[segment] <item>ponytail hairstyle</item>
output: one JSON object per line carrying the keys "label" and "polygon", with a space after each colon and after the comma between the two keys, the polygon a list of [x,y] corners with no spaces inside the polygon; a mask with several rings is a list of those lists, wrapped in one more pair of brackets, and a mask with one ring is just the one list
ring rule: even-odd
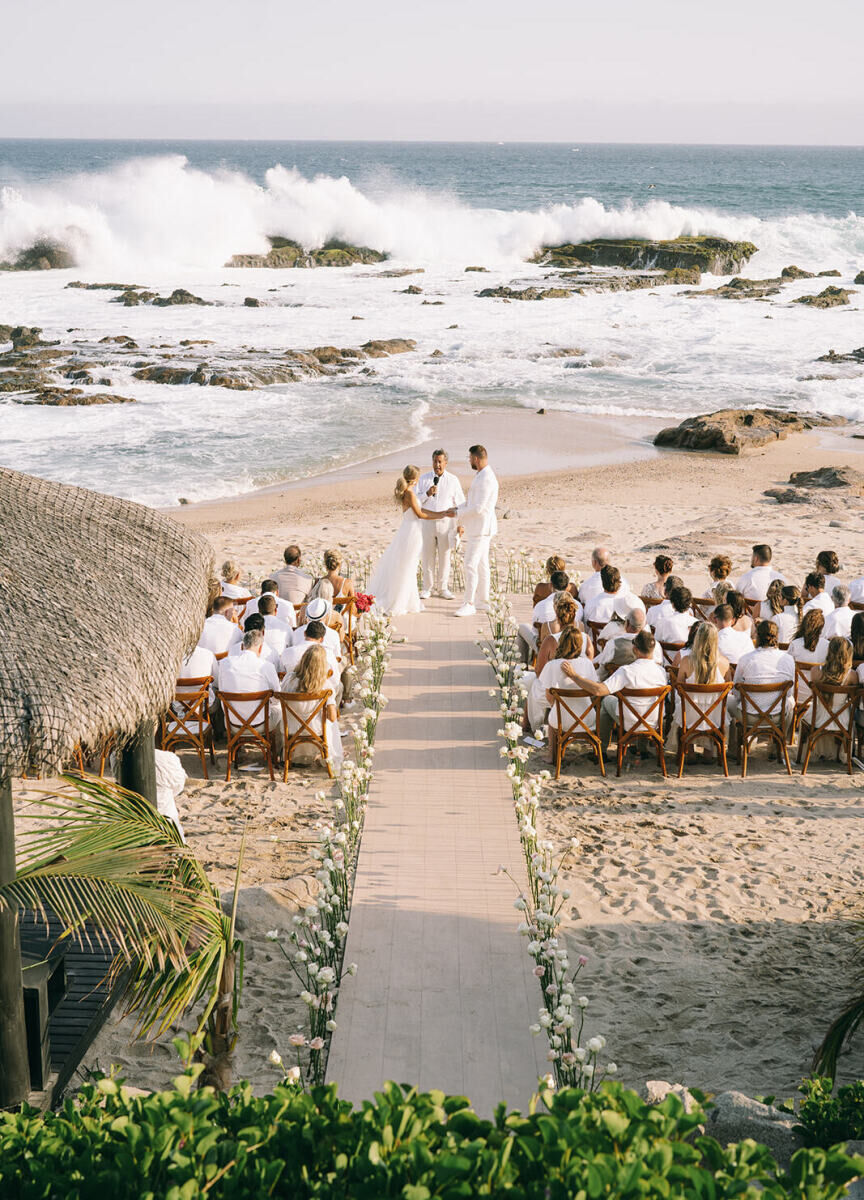
{"label": "ponytail hairstyle", "polygon": [[864,660],[864,611],[857,611],[853,617],[851,628],[851,639],[853,650],[853,658]]}
{"label": "ponytail hairstyle", "polygon": [[570,659],[577,658],[581,655],[583,647],[583,633],[573,625],[567,625],[562,631],[558,640],[555,659]]}
{"label": "ponytail hairstyle", "polygon": [[796,633],[796,638],[802,638],[805,649],[811,652],[815,651],[822,634],[825,619],[821,609],[813,608],[803,614]]}
{"label": "ponytail hairstyle", "polygon": [[821,671],[821,681],[836,686],[841,686],[852,665],[852,646],[847,638],[840,636],[830,638],[826,659]]}
{"label": "ponytail hairstyle", "polygon": [[413,465],[409,465],[404,468],[402,473],[396,482],[394,493],[395,500],[400,503],[411,485],[416,482],[420,474],[419,468]]}
{"label": "ponytail hairstyle", "polygon": [[773,579],[768,587],[766,597],[772,615],[778,615],[782,613],[784,609],[784,585],[780,579]]}
{"label": "ponytail hairstyle", "polygon": [[337,551],[331,550],[327,550],[324,554],[324,566],[327,571],[338,571],[341,565],[341,558]]}
{"label": "ponytail hairstyle", "polygon": [[782,595],[785,606],[795,608],[800,622],[802,605],[802,600],[800,588],[796,585],[787,585],[782,588]]}
{"label": "ponytail hairstyle", "polygon": [[720,554],[722,555],[716,555],[710,560],[709,567],[709,572],[711,576],[715,581],[719,582],[727,579],[732,570],[732,561],[728,555]]}
{"label": "ponytail hairstyle", "polygon": [[233,560],[227,560],[222,564],[221,573],[222,579],[228,583],[233,583],[241,574],[240,569]]}
{"label": "ponytail hairstyle", "polygon": [[693,667],[693,682],[698,685],[706,685],[715,683],[718,655],[718,638],[716,626],[708,622],[701,622],[697,624],[692,646],[687,654]]}
{"label": "ponytail hairstyle", "polygon": [[726,597],[726,603],[732,607],[736,623],[742,616],[747,615],[747,608],[745,599],[742,593],[732,589],[727,592]]}

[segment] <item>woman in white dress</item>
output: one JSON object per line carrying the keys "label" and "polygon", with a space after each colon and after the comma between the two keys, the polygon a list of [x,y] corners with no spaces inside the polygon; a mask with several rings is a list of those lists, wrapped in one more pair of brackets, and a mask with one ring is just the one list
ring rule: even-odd
{"label": "woman in white dress", "polygon": [[422,551],[422,535],[420,521],[425,520],[440,520],[443,516],[452,517],[456,515],[455,508],[444,512],[432,512],[422,509],[415,491],[420,472],[418,467],[410,465],[405,467],[395,485],[394,496],[403,513],[402,521],[393,539],[381,557],[369,581],[368,590],[375,598],[375,608],[390,615],[399,615],[423,611],[417,583],[417,574]]}
{"label": "woman in white dress", "polygon": [[[559,635],[555,655],[542,669],[529,694],[528,703],[529,714],[534,730],[542,725],[547,718],[550,731],[550,761],[554,761],[554,737],[557,733],[557,713],[551,702],[550,689],[572,689],[579,686],[574,683],[571,672],[596,683],[597,677],[593,661],[583,653],[586,639],[581,631],[571,625],[564,628]],[[595,714],[590,697],[586,699],[570,699],[568,703],[571,709],[581,717],[590,728],[595,728]],[[565,711],[564,718],[568,723],[567,729],[574,723]]]}
{"label": "woman in white dress", "polygon": [[[293,673],[286,676],[282,683],[282,691],[288,693],[318,693],[329,690],[331,697],[325,707],[325,729],[328,751],[334,774],[339,774],[344,756],[338,722],[338,710],[333,699],[333,679],[328,677],[330,673],[326,652],[323,646],[315,644],[306,651]],[[319,752],[312,743],[300,743],[292,757],[292,761],[299,764],[307,764],[315,760]],[[297,701],[292,707],[299,717],[308,720],[316,708],[318,701]],[[288,713],[285,726],[286,739],[299,730],[300,722]],[[313,727],[318,733],[320,716],[316,716]]]}

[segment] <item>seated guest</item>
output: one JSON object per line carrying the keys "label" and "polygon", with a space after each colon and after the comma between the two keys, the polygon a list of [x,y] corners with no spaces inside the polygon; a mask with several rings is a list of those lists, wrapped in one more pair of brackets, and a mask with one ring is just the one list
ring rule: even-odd
{"label": "seated guest", "polygon": [[629,597],[620,595],[616,597],[612,615],[598,635],[598,642],[605,643],[623,634],[625,630],[627,618],[632,611],[637,611],[644,615],[645,610],[641,607],[635,609],[631,606]]}
{"label": "seated guest", "polygon": [[681,586],[673,589],[668,597],[672,611],[655,622],[654,631],[655,639],[661,643],[686,642],[689,629],[697,620],[691,609],[692,595],[688,588]]}
{"label": "seated guest", "polygon": [[602,591],[594,595],[585,606],[584,618],[588,622],[601,622],[605,624],[613,615],[616,599],[627,597],[632,607],[644,607],[638,597],[633,596],[617,568],[607,564],[600,573]]}
{"label": "seated guest", "polygon": [[323,600],[327,605],[327,614],[324,620],[327,627],[334,630],[342,642],[344,635],[345,623],[340,615],[334,609],[334,591],[332,583],[327,578],[318,580],[317,598]]}
{"label": "seated guest", "polygon": [[759,610],[759,619],[774,620],[776,624],[776,617],[783,612],[784,605],[782,597],[784,585],[779,579],[774,579],[769,585],[765,600],[761,602]]}
{"label": "seated guest", "polygon": [[[519,623],[517,637],[517,643],[522,662],[526,665],[537,652],[543,632],[543,627],[552,623],[555,619],[555,604],[558,596],[565,593],[571,594],[569,578],[565,572],[556,570],[550,575],[549,585],[550,589],[545,596],[534,604],[530,622]],[[581,604],[576,609],[578,602],[574,600],[574,620],[581,616]]]}
{"label": "seated guest", "polygon": [[732,562],[730,556],[721,554],[713,557],[709,564],[709,580],[700,598],[705,599],[716,599],[715,589],[718,583],[729,582],[729,578],[732,568]]}
{"label": "seated guest", "polygon": [[[838,687],[847,687],[858,686],[859,676],[853,668],[852,645],[846,637],[835,636],[830,639],[828,650],[824,664],[815,666],[810,675],[810,683]],[[821,726],[829,720],[832,713],[840,712],[845,702],[845,696],[831,696],[830,701],[831,712],[826,711],[826,706],[821,700],[817,700],[815,716],[816,725]],[[817,739],[814,749],[821,759],[837,744],[832,732],[836,731],[836,725],[832,725],[830,730]],[[808,726],[813,718],[812,712],[808,712],[802,720]],[[849,713],[849,722],[851,723],[854,708]]]}
{"label": "seated guest", "polygon": [[822,551],[817,555],[815,571],[824,574],[824,587],[826,594],[831,595],[835,586],[843,582],[839,577],[840,564],[838,555],[833,551]]}
{"label": "seated guest", "polygon": [[336,550],[327,550],[324,554],[325,579],[330,583],[333,589],[333,600],[334,608],[338,610],[346,605],[356,594],[355,586],[351,579],[340,574],[342,565],[341,557]]}
{"label": "seated guest", "polygon": [[[692,645],[681,655],[676,680],[679,685],[696,685],[700,686],[720,684],[731,678],[731,665],[719,651],[717,628],[709,622],[700,622],[696,625]],[[687,700],[687,715],[689,724],[699,715],[692,712],[693,707],[706,711],[716,702],[716,695],[690,695]],[[674,703],[674,715],[669,737],[682,726],[682,698],[676,693]],[[703,761],[712,761],[710,738]],[[720,712],[719,708],[711,714],[715,724],[719,724]]]}
{"label": "seated guest", "polygon": [[[620,667],[604,682],[595,681],[564,668],[565,674],[572,679],[575,686],[603,699],[601,704],[598,733],[605,754],[613,728],[618,725],[618,703],[615,693],[623,689],[638,689],[659,688],[668,685],[665,670],[654,660],[655,638],[649,629],[643,629],[633,640],[634,661]],[[630,701],[637,713],[644,716],[655,702],[652,697],[634,698]],[[635,724],[636,718],[625,709],[625,726],[628,730]],[[658,720],[663,706],[659,706],[655,711]]]}
{"label": "seated guest", "polygon": [[276,615],[282,620],[287,622],[293,629],[296,623],[296,614],[292,604],[278,595],[278,585],[275,579],[270,578],[262,581],[259,597],[251,599],[247,604],[244,613],[245,617],[258,613],[259,600],[265,596],[272,596],[276,602]]}
{"label": "seated guest", "polygon": [[664,585],[665,597],[661,603],[648,610],[647,617],[647,624],[653,627],[660,620],[667,616],[672,615],[675,611],[671,603],[670,596],[672,591],[677,587],[685,587],[683,581],[679,576],[669,574]]}
{"label": "seated guest", "polygon": [[641,595],[643,599],[661,600],[665,598],[665,583],[673,569],[673,560],[667,555],[660,554],[656,557],[653,564],[655,575],[655,580],[645,585],[642,590]]}
{"label": "seated guest", "polygon": [[182,842],[187,843],[177,808],[176,801],[186,787],[187,776],[178,755],[170,751],[155,749],[156,805],[159,814],[169,819],[175,826]]}
{"label": "seated guest", "polygon": [[271,595],[264,595],[259,600],[257,615],[264,619],[265,641],[275,652],[277,656],[281,654],[293,633],[293,626],[277,617],[277,607],[276,598]]}
{"label": "seated guest", "polygon": [[[803,614],[796,636],[789,644],[789,653],[795,662],[823,664],[826,660],[829,642],[823,635],[824,625],[824,617],[820,609],[813,609]],[[797,701],[806,700],[810,695],[810,690],[805,678],[799,678]]]}
{"label": "seated guest", "polygon": [[850,591],[850,602],[857,604],[864,603],[864,575],[850,581],[849,585]]}
{"label": "seated guest", "polygon": [[575,626],[569,625],[560,633],[553,656],[546,662],[531,686],[527,698],[528,729],[537,730],[544,724],[551,702],[547,693],[550,688],[565,688],[574,686],[569,678],[564,675],[563,662],[569,663],[576,672],[596,679],[596,673],[592,661],[583,652],[587,639]]}
{"label": "seated guest", "polygon": [[314,582],[313,576],[301,568],[301,549],[294,544],[286,548],[284,552],[285,566],[273,573],[273,577],[276,581],[279,595],[290,602],[295,608],[304,603]]}
{"label": "seated guest", "polygon": [[221,594],[233,599],[245,597],[249,595],[248,589],[241,585],[241,570],[232,560],[228,560],[222,564],[221,574],[222,578],[221,589]]}
{"label": "seated guest", "polygon": [[826,615],[823,632],[823,636],[830,639],[836,636],[851,638],[851,629],[854,612],[849,605],[850,594],[849,589],[845,584],[838,583],[831,589],[831,596],[834,606],[833,610]]}
{"label": "seated guest", "polygon": [[851,626],[850,637],[852,645],[854,662],[864,662],[864,612],[859,611],[854,614]]}
{"label": "seated guest", "polygon": [[[605,547],[600,546],[594,549],[591,557],[592,573],[580,586],[578,595],[583,607],[587,608],[588,601],[599,595],[603,590],[603,584],[601,578],[601,571],[610,561],[610,551]],[[620,581],[621,587],[624,593],[628,593],[631,589],[626,580],[622,577]]]}
{"label": "seated guest", "polygon": [[[790,654],[778,648],[777,628],[775,622],[761,620],[756,627],[756,648],[740,658],[734,672],[734,683],[758,685],[776,683],[794,682],[795,663]],[[730,722],[741,716],[741,697],[733,691],[727,705],[727,716]],[[777,699],[770,707],[763,697],[760,701],[760,706],[763,710],[772,712],[779,706],[779,694]],[[786,701],[786,713],[790,715],[793,705],[793,694],[790,688]]]}
{"label": "seated guest", "polygon": [[340,676],[341,668],[339,660],[333,653],[332,648],[324,645],[326,629],[322,621],[312,620],[305,626],[304,638],[300,643],[287,645],[279,659],[279,668],[286,676],[294,673],[307,650],[313,645],[320,645],[324,647],[335,684],[334,693],[337,703],[341,703],[342,693]]}
{"label": "seated guest", "polygon": [[[322,644],[313,645],[304,650],[303,656],[291,674],[286,674],[281,690],[286,693],[314,694],[329,691],[330,698],[325,707],[325,737],[332,769],[336,775],[342,767],[343,753],[340,731],[338,723],[338,709],[334,691],[334,680],[328,675],[329,669],[327,654]],[[301,743],[292,754],[292,762],[303,764],[314,761],[320,752],[310,743]],[[317,701],[300,701],[291,705],[292,710],[302,719],[309,720],[316,708]],[[286,710],[285,731],[289,738],[301,728],[301,722]],[[320,717],[316,717],[310,725],[316,734],[321,732]]]}
{"label": "seated guest", "polygon": [[713,590],[713,597],[715,606],[723,605],[728,603],[728,596],[736,590],[728,580],[718,581]]}
{"label": "seated guest", "polygon": [[199,679],[209,677],[215,680],[217,672],[217,661],[213,652],[199,643],[183,660],[178,675],[178,679]]}
{"label": "seated guest", "polygon": [[[625,621],[624,630],[615,637],[607,641],[597,658],[595,663],[600,679],[604,679],[611,675],[621,666],[631,663],[634,659],[633,642],[635,638],[646,626],[646,615],[644,610],[636,608],[629,611]],[[662,666],[663,662],[662,648],[655,640],[654,653],[654,661]]]}
{"label": "seated guest", "polygon": [[242,640],[242,633],[237,625],[231,618],[235,612],[232,598],[220,596],[213,603],[211,615],[205,620],[203,629],[199,639],[199,646],[211,651],[215,655],[225,654],[234,643]]}
{"label": "seated guest", "polygon": [[733,609],[733,627],[737,630],[747,633],[751,638],[755,638],[755,624],[748,610],[745,598],[741,592],[733,589],[726,593],[726,602]]}
{"label": "seated guest", "polygon": [[[548,661],[555,657],[558,640],[563,630],[570,627],[582,628],[577,617],[582,608],[569,591],[555,594],[554,620],[542,627],[543,638],[539,648],[535,665],[535,675],[540,673]],[[594,652],[593,644],[590,638],[585,638],[584,653],[588,658],[593,658]]]}
{"label": "seated guest", "polygon": [[[794,636],[801,617],[802,602],[800,590],[796,585],[780,585],[779,581],[773,581],[769,588],[767,600],[762,604],[762,617],[776,622],[778,629],[778,639],[781,646],[788,645]],[[770,615],[765,613],[765,604],[771,605]],[[779,592],[779,608],[778,605],[778,590]]]}
{"label": "seated guest", "polygon": [[[566,564],[564,558],[558,555],[553,555],[546,560],[545,567],[547,578],[538,582],[535,586],[532,599],[532,607],[537,605],[541,600],[545,599],[556,590],[551,580],[555,572],[566,573]],[[577,589],[575,583],[569,582],[568,588],[576,599]]]}
{"label": "seated guest", "polygon": [[765,544],[757,544],[752,547],[751,569],[740,577],[735,588],[748,600],[757,600],[761,601],[766,598],[768,586],[773,579],[779,578],[782,582],[786,582],[782,575],[771,567],[772,555],[771,547]]}
{"label": "seated guest", "polygon": [[715,607],[712,616],[712,622],[718,630],[718,653],[724,657],[732,666],[736,665],[745,654],[749,654],[754,648],[753,640],[750,635],[734,628],[734,613],[731,605],[726,604]]}
{"label": "seated guest", "polygon": [[827,617],[832,611],[834,607],[833,602],[824,590],[825,576],[820,572],[811,572],[806,577],[803,590],[804,605],[803,614],[814,609],[819,609]]}
{"label": "seated guest", "polygon": [[[253,629],[243,635],[243,646],[241,654],[229,656],[220,661],[218,672],[218,689],[220,693],[256,693],[279,690],[279,681],[277,673],[272,664],[262,657],[264,642],[264,630]],[[265,730],[264,712],[268,713],[267,730],[273,753],[278,757],[282,748],[282,730],[281,707],[271,699],[268,708],[263,711],[254,727],[261,732]],[[250,720],[257,706],[256,701],[239,701],[231,704],[240,719]]]}
{"label": "seated guest", "polygon": [[[273,645],[267,642],[265,618],[262,614],[254,613],[244,619],[243,628],[244,633],[254,630],[260,630],[265,633],[265,640],[261,653],[261,658],[273,665],[274,669],[279,670],[280,657]],[[235,656],[243,652],[242,638],[229,649],[228,656]]]}
{"label": "seated guest", "polygon": [[307,625],[313,622],[320,622],[324,627],[324,637],[323,644],[337,661],[339,672],[336,679],[341,679],[344,701],[349,701],[352,696],[356,673],[347,656],[343,656],[341,639],[338,632],[327,624],[330,614],[329,605],[321,596],[309,601],[306,607],[306,623],[295,630],[289,642],[296,646],[304,641]]}

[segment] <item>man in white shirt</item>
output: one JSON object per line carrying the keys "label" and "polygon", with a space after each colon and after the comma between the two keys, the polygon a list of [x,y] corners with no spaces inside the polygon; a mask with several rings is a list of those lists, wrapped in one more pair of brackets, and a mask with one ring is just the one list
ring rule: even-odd
{"label": "man in white shirt", "polygon": [[850,603],[864,603],[864,575],[850,581],[849,585],[850,595]]}
{"label": "man in white shirt", "polygon": [[287,642],[292,638],[293,632],[292,626],[279,618],[276,614],[276,599],[272,596],[262,596],[259,601],[258,615],[264,618],[265,634],[265,642],[272,647],[278,656],[284,649]]}
{"label": "man in white shirt", "polygon": [[718,632],[718,652],[734,667],[746,655],[751,653],[755,647],[753,641],[748,633],[734,628],[734,611],[730,605],[724,604],[716,607],[713,611],[711,619]]}
{"label": "man in white shirt", "polygon": [[[218,673],[218,688],[220,693],[255,693],[279,691],[280,685],[277,673],[273,666],[261,656],[264,643],[264,630],[254,629],[243,635],[243,650],[239,655],[230,655],[220,662]],[[284,743],[282,727],[281,706],[271,698],[268,707],[259,714],[259,720],[254,727],[263,733],[265,726],[264,717],[267,713],[266,727],[274,754],[278,755]],[[232,701],[232,707],[240,719],[249,720],[257,707],[256,701]]]}
{"label": "man in white shirt", "polygon": [[765,543],[752,546],[751,569],[739,578],[736,588],[746,599],[764,601],[767,596],[768,587],[774,579],[778,579],[785,583],[785,577],[771,567],[772,553],[771,547]]}
{"label": "man in white shirt", "polygon": [[[778,648],[777,625],[773,621],[762,620],[756,626],[756,648],[740,658],[734,673],[734,684],[764,684],[794,682],[795,670],[795,661],[789,653]],[[730,722],[741,716],[741,696],[734,691],[730,694],[727,706],[727,718]],[[759,707],[766,711],[779,710],[779,694],[769,710],[770,695],[759,697]],[[786,714],[790,714],[794,703],[793,690],[789,689],[786,698]]]}
{"label": "man in white shirt", "polygon": [[655,622],[654,633],[656,640],[662,643],[686,643],[690,628],[697,620],[691,609],[692,595],[688,588],[681,586],[673,589],[668,597],[672,611]]}
{"label": "man in white shirt", "polygon": [[836,584],[832,590],[831,595],[834,605],[834,609],[826,615],[823,630],[823,636],[829,639],[834,636],[840,636],[851,639],[851,625],[855,614],[849,605],[850,597],[850,589],[844,584]]}
{"label": "man in white shirt", "polygon": [[208,677],[215,679],[217,672],[217,661],[213,652],[199,643],[184,659],[180,668],[178,679],[200,679]]}
{"label": "man in white shirt", "polygon": [[341,670],[338,660],[330,648],[325,643],[326,628],[321,621],[312,620],[304,628],[304,637],[301,642],[287,645],[279,659],[279,669],[288,677],[295,672],[303,657],[312,645],[323,645],[332,677],[328,684],[334,690],[334,702],[337,706],[342,702],[343,692],[340,676]]}
{"label": "man in white shirt", "polygon": [[654,629],[658,622],[668,616],[672,615],[675,611],[670,600],[671,592],[676,588],[685,586],[683,580],[679,576],[669,575],[666,580],[664,586],[664,598],[659,605],[653,605],[647,612],[647,624]]}
{"label": "man in white shirt", "polygon": [[469,617],[488,610],[490,579],[489,556],[491,541],[497,532],[497,519],[495,511],[499,492],[498,481],[488,461],[487,450],[478,444],[469,448],[469,463],[476,474],[470,486],[466,502],[457,509],[459,521],[458,531],[464,538],[464,560],[465,592],[463,605],[456,611],[456,616]]}
{"label": "man in white shirt", "polygon": [[[423,588],[420,594],[421,599],[429,598],[434,592],[447,600],[455,599],[449,588],[452,542],[455,531],[455,520],[444,515],[439,521],[422,521],[423,549],[422,556]],[[465,503],[465,496],[458,478],[446,469],[449,457],[444,449],[437,449],[432,454],[432,470],[422,474],[417,484],[416,493],[421,507],[428,512],[446,512]]]}
{"label": "man in white shirt", "polygon": [[[578,595],[583,607],[587,607],[588,602],[603,591],[601,576],[602,569],[609,563],[611,555],[609,549],[603,546],[598,546],[592,552],[591,559],[592,573],[580,586]],[[622,575],[620,582],[622,591],[626,594],[631,592],[630,585]]]}
{"label": "man in white shirt", "polygon": [[272,596],[276,603],[276,614],[280,620],[287,622],[293,630],[296,624],[296,615],[294,607],[290,601],[279,596],[278,591],[278,582],[271,578],[262,581],[260,596],[256,598],[252,598],[247,604],[244,611],[244,619],[259,612],[259,601],[265,596]]}
{"label": "man in white shirt", "polygon": [[291,545],[285,548],[284,555],[285,566],[275,572],[273,578],[276,582],[279,596],[289,601],[295,608],[304,603],[314,582],[313,576],[300,567],[301,559],[301,551],[298,545]]}
{"label": "man in white shirt", "polygon": [[801,616],[814,609],[819,609],[827,619],[828,615],[833,612],[834,605],[831,599],[824,590],[825,578],[821,572],[812,572],[805,577],[803,596],[805,601]]}
{"label": "man in white shirt", "polygon": [[242,640],[242,633],[237,624],[230,620],[228,614],[233,613],[234,605],[230,597],[219,596],[213,604],[211,616],[206,619],[199,640],[199,646],[211,651],[216,656],[226,654],[232,645]]}
{"label": "man in white shirt", "polygon": [[[263,632],[266,630],[265,619],[263,615],[255,613],[245,619],[243,627],[244,633],[257,629]],[[265,639],[261,652],[261,658],[270,663],[278,672],[279,666],[279,655],[272,645],[267,642],[265,632]],[[243,652],[243,644],[242,639],[230,648],[228,653],[229,657],[236,656]]]}
{"label": "man in white shirt", "polygon": [[[644,629],[633,638],[634,659],[631,663],[621,666],[604,682],[595,682],[576,675],[572,676],[576,685],[593,695],[602,697],[598,726],[598,732],[604,753],[608,747],[612,731],[618,724],[618,701],[615,694],[623,689],[655,689],[667,686],[668,682],[665,670],[654,659],[655,639],[650,630]],[[656,696],[629,700],[636,712],[644,716],[656,701]],[[631,729],[636,722],[636,717],[625,709],[624,719],[625,729]],[[656,708],[651,721],[659,720],[662,705]],[[565,664],[564,672],[570,674]]]}
{"label": "man in white shirt", "polygon": [[630,608],[645,608],[639,598],[629,593],[625,587],[619,569],[608,564],[600,570],[601,591],[592,596],[585,605],[585,621],[590,622],[608,622],[614,613],[616,602],[625,598]]}

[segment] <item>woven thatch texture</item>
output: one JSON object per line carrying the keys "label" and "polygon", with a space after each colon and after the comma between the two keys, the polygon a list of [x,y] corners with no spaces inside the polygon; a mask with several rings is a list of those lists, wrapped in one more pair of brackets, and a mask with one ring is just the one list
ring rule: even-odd
{"label": "woven thatch texture", "polygon": [[0,778],[21,773],[29,767],[53,772],[68,758],[78,740],[95,746],[110,731],[130,736],[143,719],[155,719],[171,698],[181,659],[195,643],[202,627],[212,573],[212,554],[207,543],[164,516],[143,506],[0,468]]}

